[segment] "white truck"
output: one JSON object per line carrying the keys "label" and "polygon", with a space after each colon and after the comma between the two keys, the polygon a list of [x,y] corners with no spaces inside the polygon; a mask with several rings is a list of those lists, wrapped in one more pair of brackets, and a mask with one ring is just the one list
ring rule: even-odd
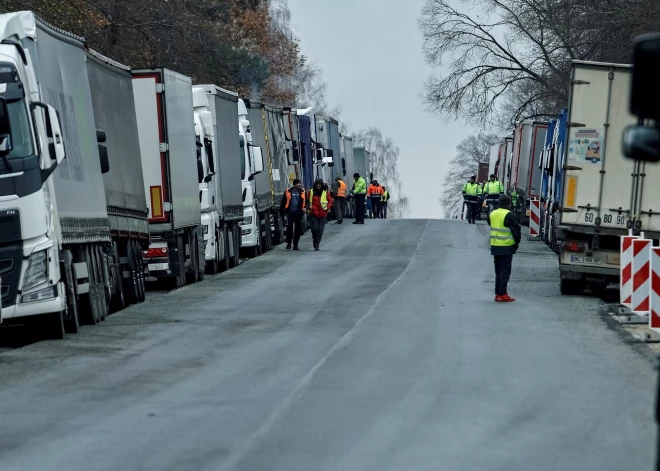
{"label": "white truck", "polygon": [[[211,186],[209,203],[215,206],[215,215],[211,224],[204,228],[204,236],[207,262],[217,258],[219,270],[225,270],[240,264],[241,232],[239,224],[243,219],[243,191],[241,183],[242,177],[241,171],[244,157],[240,143],[239,134],[236,129],[236,119],[238,112],[238,94],[210,84],[198,86],[206,93],[212,121],[213,144],[206,154],[211,157],[205,166],[213,166],[205,178],[209,179]],[[210,273],[214,273],[216,268],[211,261]]]}
{"label": "white truck", "polygon": [[622,135],[625,127],[638,121],[629,111],[629,101],[632,67],[627,65],[574,61],[572,66],[566,142],[562,160],[561,194],[557,232],[558,252],[562,294],[578,294],[589,284],[593,289],[619,283],[620,237],[632,229],[635,233],[644,232],[647,238],[660,239],[660,215],[656,206],[657,190],[654,183],[660,179],[660,167],[629,160],[622,153]]}
{"label": "white truck", "polygon": [[62,338],[65,330],[77,332],[78,314],[93,321],[101,320],[108,312],[107,286],[111,285],[108,248],[112,243],[102,174],[109,170],[106,149],[99,150],[97,140],[104,141],[104,132],[96,132],[86,66],[86,54],[83,39],[55,28],[37,19],[32,12],[0,14],[0,267],[3,321],[30,324],[34,321],[49,338]]}
{"label": "white truck", "polygon": [[[262,249],[263,217],[259,211],[259,200],[256,177],[264,171],[263,155],[261,146],[255,144],[252,137],[252,126],[246,101],[238,99],[238,114],[239,142],[242,156],[241,173],[243,209],[243,219],[240,224],[241,234],[241,247],[249,250],[249,254],[254,257],[258,256]],[[262,125],[263,121],[259,119],[258,123]],[[251,104],[248,100],[247,104]]]}
{"label": "white truck", "polygon": [[201,221],[199,180],[194,123],[192,82],[190,78],[165,68],[137,69],[132,70],[135,107],[138,126],[145,195],[149,204],[149,221],[150,237],[148,249],[144,252],[150,276],[168,281],[172,288],[182,287],[188,282],[195,282],[204,275],[205,261]]}

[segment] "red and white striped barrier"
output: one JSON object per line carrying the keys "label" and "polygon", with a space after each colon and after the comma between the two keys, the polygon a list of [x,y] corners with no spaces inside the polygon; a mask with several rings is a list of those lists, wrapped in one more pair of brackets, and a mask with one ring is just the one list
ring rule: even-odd
{"label": "red and white striped barrier", "polygon": [[638,239],[638,236],[621,236],[620,265],[620,303],[626,307],[631,308],[632,302],[632,269],[633,249],[632,244],[633,240]]}
{"label": "red and white striped barrier", "polygon": [[536,238],[540,236],[540,199],[532,199],[530,202],[530,208],[529,231],[529,238],[535,237]]}
{"label": "red and white striped barrier", "polygon": [[651,249],[651,279],[650,302],[649,328],[660,333],[660,248],[655,248],[655,247]]}
{"label": "red and white striped barrier", "polygon": [[651,274],[650,265],[650,258],[652,241],[647,239],[637,239],[632,241],[633,250],[632,269],[632,303],[631,310],[638,315],[647,315],[649,311],[650,295],[651,288],[650,283]]}

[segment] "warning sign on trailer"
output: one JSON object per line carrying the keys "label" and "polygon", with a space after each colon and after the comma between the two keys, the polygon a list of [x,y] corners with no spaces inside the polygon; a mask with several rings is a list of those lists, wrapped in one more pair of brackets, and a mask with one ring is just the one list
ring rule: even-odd
{"label": "warning sign on trailer", "polygon": [[568,160],[572,162],[582,162],[599,163],[601,159],[603,132],[595,129],[580,129],[572,133],[568,147]]}

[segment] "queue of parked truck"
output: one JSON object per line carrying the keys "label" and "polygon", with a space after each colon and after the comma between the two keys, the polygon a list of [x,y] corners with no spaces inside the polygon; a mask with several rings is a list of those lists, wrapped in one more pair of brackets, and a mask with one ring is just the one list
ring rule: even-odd
{"label": "queue of parked truck", "polygon": [[[278,208],[283,193],[296,177],[310,190],[316,177],[328,182],[358,173],[371,176],[368,150],[354,145],[351,137],[340,134],[338,121],[309,110],[273,107],[211,84],[194,84],[190,77],[165,68],[138,68],[125,66],[88,48],[83,39],[49,24],[27,11],[0,15],[0,263],[2,323],[21,323],[41,330],[48,338],[61,338],[65,332],[76,333],[81,323],[96,324],[109,314],[145,300],[146,282],[154,279],[175,289],[240,264],[240,256],[256,257],[282,241],[284,224]],[[354,203],[349,200],[347,212],[354,213]]]}
{"label": "queue of parked truck", "polygon": [[618,287],[620,280],[620,236],[643,233],[647,239],[660,239],[660,208],[656,205],[657,183],[660,179],[660,168],[644,162],[631,160],[625,157],[622,142],[625,127],[637,124],[637,118],[630,113],[632,65],[574,61],[571,70],[570,95],[567,107],[549,121],[525,120],[516,124],[513,132],[491,150],[490,169],[502,181],[507,192],[517,196],[517,203],[513,209],[522,221],[529,222],[532,200],[540,201],[540,239],[558,255],[561,294],[579,294],[588,287],[596,291]]}

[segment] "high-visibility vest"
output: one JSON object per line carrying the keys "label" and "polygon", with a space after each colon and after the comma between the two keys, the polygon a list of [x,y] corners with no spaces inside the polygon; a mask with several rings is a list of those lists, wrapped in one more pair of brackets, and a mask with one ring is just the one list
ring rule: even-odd
{"label": "high-visibility vest", "polygon": [[383,201],[386,202],[389,200],[389,193],[387,190],[383,192]]}
{"label": "high-visibility vest", "polygon": [[338,184],[337,197],[345,197],[346,195],[346,185],[342,180],[338,180]]}
{"label": "high-visibility vest", "polygon": [[320,202],[321,206],[324,211],[327,211],[328,207],[327,191],[324,190],[321,195]]}
{"label": "high-visibility vest", "polygon": [[506,209],[500,208],[493,211],[490,215],[490,246],[505,247],[514,246],[516,242],[513,236],[512,230],[504,225],[504,221],[507,215],[510,211]]}
{"label": "high-visibility vest", "polygon": [[354,194],[365,194],[367,190],[367,187],[366,182],[363,177],[359,177],[357,181],[355,183],[353,189]]}
{"label": "high-visibility vest", "polygon": [[[292,196],[291,192],[292,190],[291,188],[286,190],[286,202],[285,209],[289,208]],[[306,194],[305,190],[301,189],[300,188],[301,206],[301,211],[304,211],[305,207],[305,200]]]}
{"label": "high-visibility vest", "polygon": [[469,196],[477,196],[481,193],[481,189],[479,184],[475,182],[474,184],[471,183],[467,181],[463,188],[463,191]]}
{"label": "high-visibility vest", "polygon": [[381,186],[377,186],[372,184],[369,188],[368,193],[371,196],[381,196],[383,191]]}
{"label": "high-visibility vest", "polygon": [[487,195],[492,194],[502,194],[504,190],[502,185],[500,181],[496,180],[495,182],[488,181],[484,186],[484,191]]}
{"label": "high-visibility vest", "polygon": [[512,193],[511,191],[511,199],[513,206],[516,206],[518,198],[519,195],[518,195],[517,191],[513,191]]}

